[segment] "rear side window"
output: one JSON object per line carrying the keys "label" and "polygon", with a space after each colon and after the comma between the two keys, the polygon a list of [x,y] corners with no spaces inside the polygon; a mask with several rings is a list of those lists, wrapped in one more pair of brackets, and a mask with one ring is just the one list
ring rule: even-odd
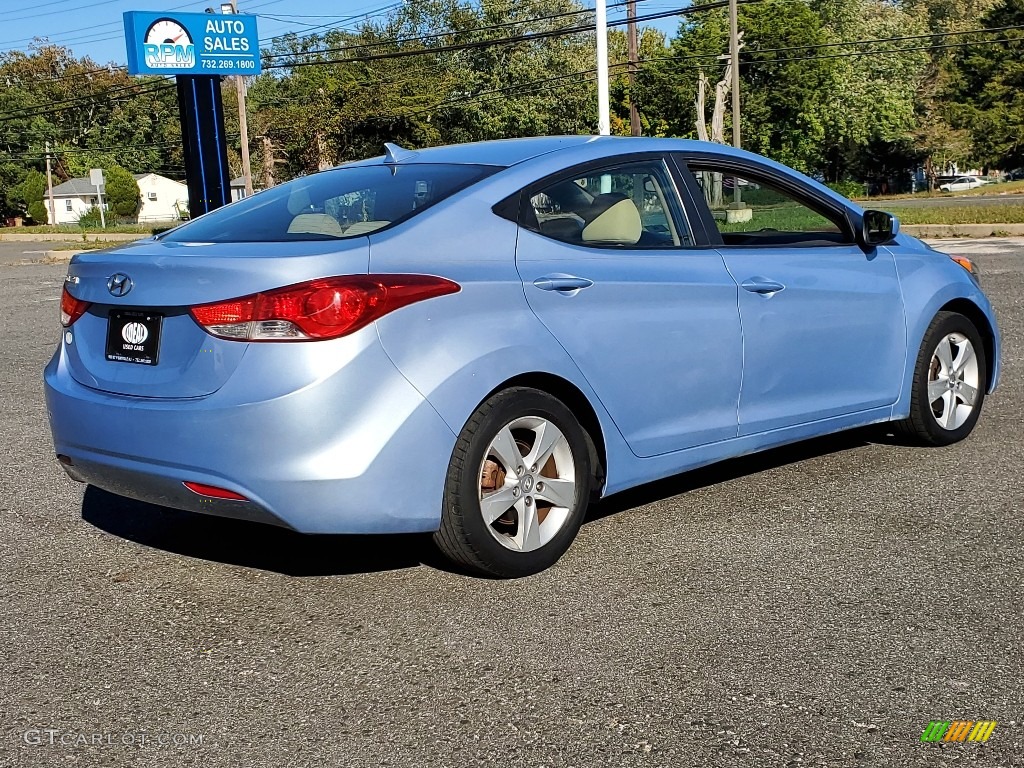
{"label": "rear side window", "polygon": [[229,206],[216,210],[165,235],[163,240],[185,242],[277,242],[342,239],[364,235],[404,220],[500,169],[493,166],[426,164],[340,168],[304,177],[261,192]]}
{"label": "rear side window", "polygon": [[529,198],[533,220],[527,224],[540,234],[561,241],[593,247],[634,249],[679,247],[693,244],[688,231],[684,226],[674,187],[663,161],[653,160],[630,163],[592,171],[558,181],[533,193]]}

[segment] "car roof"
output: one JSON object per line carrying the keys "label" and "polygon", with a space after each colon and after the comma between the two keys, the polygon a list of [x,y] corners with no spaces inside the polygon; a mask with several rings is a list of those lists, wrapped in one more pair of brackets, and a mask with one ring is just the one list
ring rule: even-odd
{"label": "car roof", "polygon": [[[442,146],[413,150],[408,150],[409,154],[398,158],[398,164],[434,163],[453,164],[478,164],[508,167],[540,156],[589,144],[603,144],[610,153],[624,151],[627,147],[631,151],[666,151],[707,150],[712,147],[723,155],[737,152],[726,145],[683,139],[581,135],[567,135],[495,140]],[[343,167],[383,164],[386,156],[382,155],[347,164]]]}

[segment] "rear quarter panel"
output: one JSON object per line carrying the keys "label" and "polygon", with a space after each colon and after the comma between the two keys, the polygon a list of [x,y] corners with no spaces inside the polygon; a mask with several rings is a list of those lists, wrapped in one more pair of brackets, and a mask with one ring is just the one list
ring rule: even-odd
{"label": "rear quarter panel", "polygon": [[407,306],[378,320],[376,325],[383,347],[402,374],[427,399],[454,433],[458,435],[479,404],[501,384],[521,375],[539,372],[554,375],[575,385],[588,398],[601,424],[609,467],[630,461],[630,452],[573,361],[530,310],[514,260],[518,225],[496,216],[491,209],[494,202],[489,196],[473,195],[438,205],[432,216],[424,216],[413,226],[396,228],[371,237],[370,271],[433,274],[455,281],[461,286],[460,292]]}

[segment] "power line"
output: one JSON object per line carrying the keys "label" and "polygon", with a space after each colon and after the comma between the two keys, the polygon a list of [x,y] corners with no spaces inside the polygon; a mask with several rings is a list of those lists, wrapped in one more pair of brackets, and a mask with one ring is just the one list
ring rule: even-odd
{"label": "power line", "polygon": [[[1020,41],[1024,39],[1019,37],[1008,37],[1003,38],[969,41],[947,44],[877,50],[849,51],[830,55],[763,59],[748,59],[740,63],[744,66],[751,66],[808,61],[824,60],[857,56],[899,54],[949,49],[999,43]],[[852,45],[887,42],[909,38],[881,38],[876,40],[858,41],[846,43],[835,43],[796,47],[789,49],[746,49],[750,53],[757,53],[790,50],[800,50],[841,45]],[[641,64],[653,62],[673,60],[718,59],[720,56],[709,54],[698,55],[654,57],[643,60]],[[1020,25],[1009,29],[1024,29],[1024,25]],[[699,66],[691,66],[686,69],[699,69]]]}
{"label": "power line", "polygon": [[[346,27],[332,21],[320,24],[300,24],[306,27],[301,36],[295,32],[287,32],[265,38],[260,39],[260,43],[287,38],[291,35],[296,35],[300,41],[314,36],[309,34],[315,30],[326,28],[328,32],[340,29],[345,31]],[[309,17],[313,18],[331,18],[337,21],[344,21],[349,22],[359,20],[368,20],[389,11],[395,10],[401,7],[403,3],[398,2],[366,11],[365,13],[346,16],[320,17]],[[289,23],[285,19],[281,19],[276,15],[260,14],[260,18],[266,18],[285,23]]]}
{"label": "power line", "polygon": [[[594,12],[590,8],[527,19],[506,22],[487,26],[470,28],[463,30],[452,30],[421,36],[415,36],[404,38],[392,38],[373,43],[367,43],[337,48],[322,49],[299,53],[274,55],[275,58],[282,56],[314,55],[322,53],[345,52],[388,45],[398,45],[408,42],[418,42],[461,34],[466,35],[547,21],[574,16],[586,15]],[[567,27],[535,33],[524,33],[524,38],[557,36],[557,33],[571,34],[581,31],[589,31],[595,29],[596,25],[589,24],[574,28]],[[728,3],[716,2],[694,9],[680,8],[670,11],[638,17],[638,21],[668,17],[708,8],[722,7]],[[608,9],[628,6],[628,0],[621,0],[607,6]],[[497,44],[505,41],[499,39],[491,41],[479,41],[478,45]],[[608,26],[626,24],[624,20],[608,24]],[[742,0],[746,3],[760,2],[763,0]],[[434,52],[437,48],[425,52]]]}
{"label": "power line", "polygon": [[[585,8],[575,11],[564,12],[528,19],[524,19],[462,30],[453,30],[421,36],[414,36],[406,38],[392,38],[373,43],[360,44],[346,47],[341,49],[322,49],[302,52],[270,54],[274,57],[315,55],[319,53],[377,47],[390,44],[394,45],[406,42],[420,42],[425,40],[461,34],[468,34],[494,30],[572,16],[591,14],[594,10]],[[607,6],[609,9],[628,6],[628,0],[622,0]],[[382,11],[401,7],[401,2],[375,10]],[[747,2],[755,2],[761,0],[743,0]],[[319,26],[329,28],[330,23]],[[307,18],[323,18],[319,16],[311,16]],[[278,39],[288,35],[279,35]],[[307,34],[305,39],[313,36]]]}
{"label": "power line", "polygon": [[[854,46],[905,41],[912,40],[942,38],[972,34],[989,34],[999,32],[1024,29],[1024,25],[1012,25],[988,29],[978,29],[955,32],[920,34],[885,38],[864,39],[852,41],[843,41],[796,46],[769,48],[755,48],[749,45],[744,46],[742,55],[782,52],[815,50],[845,46]],[[719,59],[721,54],[696,54],[692,55],[664,57],[653,57],[643,61],[674,60],[680,60]],[[897,51],[912,51],[924,50],[924,48],[904,48]],[[987,42],[983,40],[970,43],[970,44]],[[801,59],[786,59],[786,61],[796,61]],[[749,60],[744,62],[748,64],[753,62]]]}
{"label": "power line", "polygon": [[[74,108],[82,104],[101,98],[108,97],[112,91],[103,92],[49,105],[40,111],[23,113],[17,112],[0,115],[0,123],[9,122],[13,120],[24,119],[50,113],[56,111],[61,111]],[[160,84],[149,87],[144,87],[136,92],[123,95],[131,97],[167,90],[175,87],[174,83]],[[139,87],[137,82],[114,89],[119,93],[134,87]],[[31,109],[29,106],[21,109]]]}
{"label": "power line", "polygon": [[[98,32],[82,37],[58,38],[57,42],[64,44],[70,43],[87,44],[95,43],[118,39],[121,37],[121,33],[108,34],[107,32]],[[272,0],[261,4],[250,6],[248,10],[254,10],[276,4],[286,0]],[[119,26],[122,22],[110,22],[103,24],[95,25],[92,27],[86,27],[81,29],[94,29]],[[183,5],[170,8],[162,9],[168,11],[183,9],[195,4],[195,0],[191,2]]]}
{"label": "power line", "polygon": [[[505,22],[487,26],[471,28],[464,30],[452,30],[420,36],[412,36],[404,38],[389,38],[373,43],[364,43],[338,48],[321,49],[295,53],[272,54],[273,57],[316,55],[323,53],[358,50],[369,48],[374,48],[386,45],[400,45],[407,42],[419,42],[462,34],[470,34],[501,29],[546,21],[573,16],[589,14],[594,11],[588,9],[565,12],[529,19]],[[625,6],[628,2],[622,1],[607,6],[611,8]]]}
{"label": "power line", "polygon": [[[79,147],[59,149],[55,148],[51,149],[51,155],[58,156],[104,152],[114,152],[124,150],[156,149],[166,147],[181,147],[181,141],[167,141],[142,144],[131,144],[100,147]],[[45,159],[45,153],[39,154],[28,152],[7,155],[13,159]],[[240,133],[226,133],[224,138],[232,140],[240,138]]]}
{"label": "power line", "polygon": [[[421,110],[414,112],[409,116],[415,116],[447,107],[474,101],[481,97],[502,95],[510,92],[525,93],[535,89],[531,89],[530,86],[536,86],[582,76],[596,74],[597,68],[595,67],[562,75],[539,79],[491,90],[482,91],[469,95],[442,101]],[[629,61],[610,65],[610,69],[628,66]]]}
{"label": "power line", "polygon": [[[528,92],[530,86],[545,84],[596,73],[597,68],[590,68],[568,74],[527,82],[442,101],[425,109],[413,112],[411,117],[446,107],[474,101],[483,96],[500,95],[512,92],[519,93]],[[998,43],[1024,39],[1024,38],[1002,38],[994,40],[975,41],[935,46],[925,46],[914,48],[893,49],[888,51],[862,51],[814,57],[797,57],[789,59],[777,59],[743,62],[747,64],[766,64],[836,58],[854,55],[889,54],[968,46],[972,45]],[[868,41],[855,41],[840,44],[857,44],[865,42],[887,42],[893,40],[916,39],[920,36],[907,36],[898,38],[885,38]],[[677,57],[656,57],[640,61],[641,64],[656,61],[679,58]],[[610,69],[628,67],[629,61],[610,65]],[[1005,28],[1010,29],[1024,29],[1024,25]],[[950,34],[965,34],[963,33],[946,33]]]}
{"label": "power line", "polygon": [[[48,78],[42,78],[27,80],[19,80],[18,84],[24,86],[28,86],[40,83],[59,82],[64,80],[80,78],[103,72],[113,74],[120,71],[127,71],[127,67],[122,65],[120,66],[110,65],[112,66],[105,66],[81,72],[71,73]],[[7,75],[8,80],[12,79],[11,73]],[[8,85],[12,84],[8,81]]]}
{"label": "power line", "polygon": [[[90,9],[101,5],[105,5],[121,1],[119,0],[100,0],[97,2],[88,2],[84,5],[53,12],[47,12],[48,14],[57,13],[66,13]],[[39,13],[33,13],[22,16],[4,17],[4,22],[9,22],[39,17]],[[55,0],[55,2],[50,2],[32,6],[36,10],[48,6],[65,2],[70,2],[73,0]]]}
{"label": "power line", "polygon": [[[119,26],[124,22],[120,21],[114,21],[73,29],[55,33],[56,35],[73,34],[87,30],[114,27]],[[0,41],[0,46],[26,42],[30,42],[40,36],[34,36],[32,37],[6,41]],[[163,9],[167,11],[180,10],[197,4],[197,0],[193,0],[180,5]],[[83,41],[79,38],[73,37],[71,38],[57,38],[58,41],[67,42],[78,42]],[[109,39],[114,39],[118,35],[114,35],[103,38],[104,40]],[[94,33],[84,37],[93,37],[97,34],[108,34],[106,33]],[[49,36],[42,38],[49,40]],[[100,42],[98,40],[88,42]],[[100,3],[95,3],[91,5],[96,5]]]}
{"label": "power line", "polygon": [[[328,64],[351,63],[427,55],[490,47],[571,35],[594,30],[596,24],[583,24],[572,27],[563,27],[551,30],[530,33],[502,38],[412,50],[385,52],[340,59],[290,62],[266,65],[263,69],[290,68]],[[694,8],[683,8],[635,17],[635,21],[639,22],[725,7],[729,3],[725,0],[719,0]],[[346,52],[353,48],[373,46],[353,46],[291,55],[311,55],[338,52]],[[608,21],[608,27],[626,25],[628,20]],[[759,2],[762,0],[742,0],[746,3]],[[393,41],[382,41],[381,45],[393,44]]]}

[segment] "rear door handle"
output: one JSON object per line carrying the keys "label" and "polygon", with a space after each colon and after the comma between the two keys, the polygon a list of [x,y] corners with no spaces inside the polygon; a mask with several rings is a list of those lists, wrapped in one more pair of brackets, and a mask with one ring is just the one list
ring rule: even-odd
{"label": "rear door handle", "polygon": [[752,277],[742,282],[741,287],[748,291],[760,294],[772,294],[784,290],[785,284],[762,277]]}
{"label": "rear door handle", "polygon": [[539,278],[534,281],[534,286],[542,290],[551,291],[570,292],[589,287],[593,285],[593,281],[585,278],[567,275],[551,275]]}

